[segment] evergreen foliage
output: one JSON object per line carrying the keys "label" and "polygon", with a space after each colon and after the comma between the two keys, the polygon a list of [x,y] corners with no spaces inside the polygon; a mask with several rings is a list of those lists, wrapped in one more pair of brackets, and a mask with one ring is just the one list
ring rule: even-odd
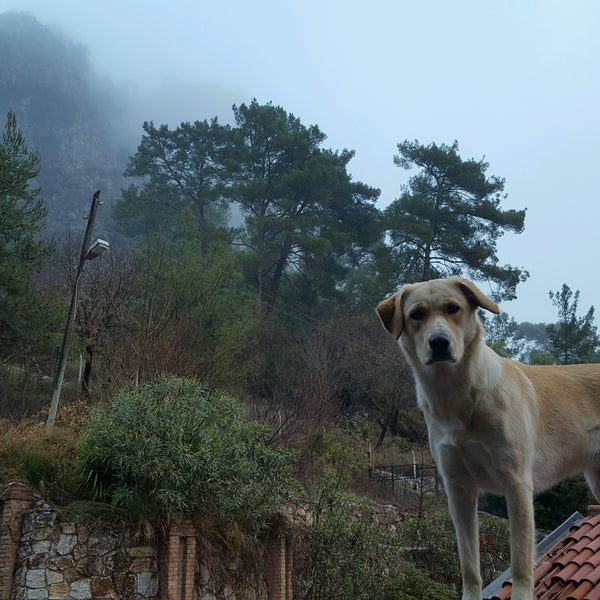
{"label": "evergreen foliage", "polygon": [[41,307],[41,295],[32,285],[32,277],[41,266],[44,259],[51,251],[52,246],[40,240],[39,235],[44,226],[45,212],[39,189],[33,183],[39,171],[40,159],[37,152],[28,148],[22,132],[17,125],[15,114],[9,110],[0,142],[0,349],[5,353],[19,349],[19,355],[44,349],[50,341],[48,323],[52,323],[53,311]]}
{"label": "evergreen foliage", "polygon": [[587,313],[583,317],[578,317],[579,290],[573,292],[566,282],[559,291],[549,293],[550,299],[558,311],[558,323],[547,325],[547,332],[550,343],[550,351],[555,357],[558,364],[571,364],[589,362],[598,362],[597,350],[600,345],[600,341],[594,321],[594,306],[590,307]]}
{"label": "evergreen foliage", "polygon": [[494,176],[485,176],[489,165],[483,160],[462,160],[456,140],[451,146],[432,144],[428,146],[406,140],[398,145],[399,154],[394,157],[395,165],[405,169],[419,168],[419,172],[411,177],[400,198],[391,203],[385,211],[395,257],[402,269],[400,279],[404,281],[421,281],[463,273],[476,280],[489,280],[497,284],[497,297],[510,300],[516,297],[515,287],[529,275],[523,269],[499,264],[496,252],[496,241],[506,231],[521,233],[524,227],[525,211],[501,210],[500,203],[503,198],[504,180]]}
{"label": "evergreen foliage", "polygon": [[227,140],[229,128],[219,125],[215,117],[210,123],[206,121],[182,124],[174,130],[170,130],[166,124],[156,128],[152,122],[143,123],[144,134],[136,152],[129,160],[125,176],[143,178],[143,182],[138,188],[134,185],[123,191],[122,200],[115,206],[115,213],[123,231],[132,234],[151,232],[161,234],[170,239],[177,237],[181,215],[186,214],[190,224],[194,222],[201,245],[202,253],[207,255],[210,243],[214,240],[219,227],[223,228],[227,218],[226,207],[220,191],[222,174],[223,147]]}
{"label": "evergreen foliage", "polygon": [[425,598],[432,600],[454,600],[456,592],[415,567],[404,559],[405,552],[404,541],[394,527],[369,515],[368,503],[362,506],[357,501],[326,487],[315,491],[314,520],[307,537],[305,551],[301,553],[297,575],[297,595],[302,600],[371,600],[378,597],[384,600],[418,600]]}
{"label": "evergreen foliage", "polygon": [[583,476],[568,478],[536,496],[534,504],[536,527],[550,532],[564,522],[573,512],[578,511],[585,516],[587,512],[587,507],[594,502],[593,496]]}

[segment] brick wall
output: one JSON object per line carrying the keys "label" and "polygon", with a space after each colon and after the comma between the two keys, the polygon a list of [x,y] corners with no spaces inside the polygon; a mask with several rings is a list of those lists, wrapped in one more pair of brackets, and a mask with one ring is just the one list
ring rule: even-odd
{"label": "brick wall", "polygon": [[33,504],[34,498],[30,490],[24,485],[17,483],[5,485],[0,485],[0,600],[10,600],[13,586],[13,575],[18,551],[21,539],[21,526],[23,513]]}
{"label": "brick wall", "polygon": [[179,519],[172,524],[165,544],[161,569],[161,581],[160,600],[194,600],[195,578],[197,561],[196,548],[196,532],[190,521]]}

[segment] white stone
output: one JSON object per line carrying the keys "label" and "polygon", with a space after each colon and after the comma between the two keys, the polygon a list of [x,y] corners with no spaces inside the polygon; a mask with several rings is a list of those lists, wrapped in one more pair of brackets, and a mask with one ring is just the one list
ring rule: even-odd
{"label": "white stone", "polygon": [[158,592],[158,580],[154,573],[148,572],[144,572],[136,574],[136,592],[144,598],[148,598],[155,597]]}
{"label": "white stone", "polygon": [[65,555],[71,553],[77,542],[77,537],[74,535],[65,534],[61,534],[58,542],[56,548],[57,553],[61,555]]}
{"label": "white stone", "polygon": [[45,569],[33,569],[26,572],[26,576],[25,580],[27,588],[35,588],[33,589],[42,588],[46,586]]}
{"label": "white stone", "polygon": [[77,600],[90,600],[92,597],[91,592],[90,579],[83,579],[76,581],[71,584],[69,593],[71,597]]}
{"label": "white stone", "polygon": [[44,600],[48,599],[48,593],[46,589],[29,589],[26,591],[25,600]]}

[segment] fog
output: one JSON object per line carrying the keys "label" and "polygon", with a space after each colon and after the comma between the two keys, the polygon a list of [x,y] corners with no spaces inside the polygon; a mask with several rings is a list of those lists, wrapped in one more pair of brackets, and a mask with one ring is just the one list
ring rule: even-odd
{"label": "fog", "polygon": [[348,168],[354,178],[381,189],[381,208],[398,196],[409,175],[392,164],[397,143],[406,139],[449,144],[458,139],[462,158],[487,159],[488,174],[506,178],[504,209],[528,207],[524,234],[503,236],[498,246],[499,262],[527,268],[532,277],[517,289],[519,299],[501,307],[519,321],[552,322],[556,316],[547,291],[559,289],[563,282],[581,291],[580,308],[600,304],[600,285],[594,276],[600,241],[597,231],[600,209],[596,181],[600,132],[598,63],[600,58],[600,5],[593,1],[484,3],[477,1],[384,2],[322,1],[248,3],[237,0],[215,2],[175,1],[170,3],[141,1],[89,3],[76,0],[0,0],[0,13],[9,10],[25,11],[86,47],[93,70],[122,98],[122,133],[136,145],[145,119],[174,126],[183,121],[218,117],[223,123],[232,120],[231,105],[256,100],[283,106],[306,125],[317,124],[328,136],[327,147],[357,151]]}

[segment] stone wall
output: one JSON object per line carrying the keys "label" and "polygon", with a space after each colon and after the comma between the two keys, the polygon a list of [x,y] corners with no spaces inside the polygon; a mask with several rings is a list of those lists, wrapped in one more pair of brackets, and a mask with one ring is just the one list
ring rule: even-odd
{"label": "stone wall", "polygon": [[101,526],[86,526],[60,522],[55,511],[40,499],[36,502],[35,509],[28,512],[23,519],[22,534],[14,575],[12,600],[76,600],[99,599],[148,600],[158,598],[158,580],[157,549],[151,545],[136,542],[136,532],[133,528]]}
{"label": "stone wall", "polygon": [[[167,533],[152,542],[142,541],[138,528],[113,525],[82,525],[61,521],[54,510],[40,496],[17,484],[13,486],[0,486],[0,600],[218,600],[222,595],[214,593],[215,587],[207,578],[202,559],[198,554],[198,538],[191,522],[184,520],[174,522]],[[265,569],[254,578],[264,583],[236,596],[229,587],[227,597],[231,600],[292,600],[292,558],[284,528],[278,526],[265,541],[264,561]]]}

